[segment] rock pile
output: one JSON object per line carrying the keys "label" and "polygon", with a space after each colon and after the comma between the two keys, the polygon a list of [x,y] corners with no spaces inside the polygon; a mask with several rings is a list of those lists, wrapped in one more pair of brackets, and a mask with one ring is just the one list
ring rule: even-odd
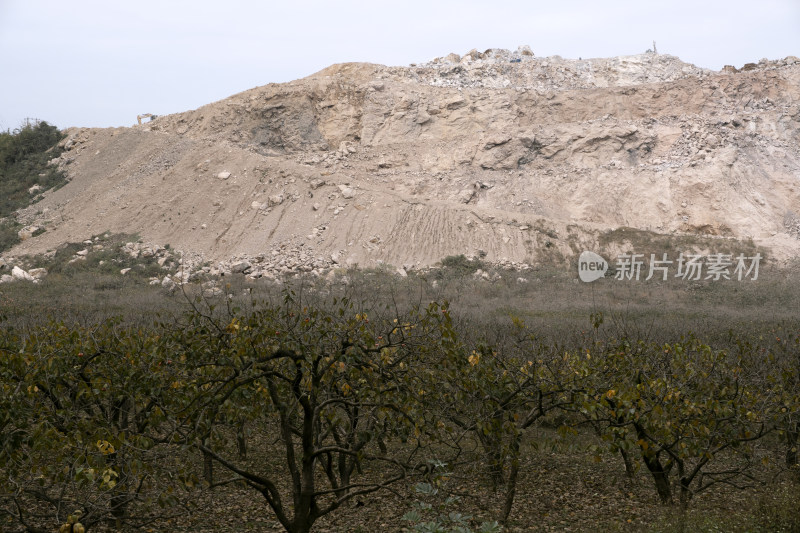
{"label": "rock pile", "polygon": [[600,87],[629,86],[647,83],[669,82],[691,77],[704,77],[713,72],[684,62],[674,56],[654,53],[650,51],[638,55],[589,59],[565,59],[559,56],[537,58],[528,46],[520,46],[517,50],[491,49],[481,52],[473,49],[462,56],[452,53],[425,63],[414,65],[405,73],[417,81],[439,87],[478,88],[513,88],[540,91],[559,91]]}
{"label": "rock pile", "polygon": [[[27,271],[18,266],[13,266],[10,274],[4,274],[0,276],[0,283],[9,283],[19,281],[26,281],[34,283],[40,283],[42,279],[47,276],[48,273],[46,269],[42,268],[35,268]],[[5,265],[0,265],[1,269]]]}
{"label": "rock pile", "polygon": [[331,254],[327,257],[316,254],[301,243],[299,245],[288,242],[277,246],[270,251],[253,256],[241,255],[234,257],[229,260],[219,262],[212,266],[202,267],[202,272],[211,276],[225,276],[235,274],[242,274],[251,279],[265,278],[270,279],[277,279],[298,274],[309,274],[313,276],[325,276],[334,268],[340,267],[338,258],[345,255],[345,251]]}

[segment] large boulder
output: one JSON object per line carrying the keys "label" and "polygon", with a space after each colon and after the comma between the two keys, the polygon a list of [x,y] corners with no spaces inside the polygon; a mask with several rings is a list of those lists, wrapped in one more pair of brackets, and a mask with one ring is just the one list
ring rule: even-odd
{"label": "large boulder", "polygon": [[250,270],[252,266],[250,262],[246,261],[241,261],[231,265],[231,273],[245,273]]}
{"label": "large boulder", "polygon": [[33,276],[18,266],[13,267],[11,275],[15,280],[32,281],[35,279]]}

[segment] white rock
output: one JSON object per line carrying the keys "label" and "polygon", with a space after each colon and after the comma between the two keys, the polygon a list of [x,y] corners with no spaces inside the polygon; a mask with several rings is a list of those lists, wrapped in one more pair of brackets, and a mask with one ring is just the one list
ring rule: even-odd
{"label": "white rock", "polygon": [[343,198],[347,199],[351,199],[355,196],[355,192],[351,187],[344,185],[339,185],[339,188]]}
{"label": "white rock", "polygon": [[35,268],[28,271],[28,274],[33,277],[35,281],[41,280],[42,279],[47,276],[48,272],[45,268]]}
{"label": "white rock", "polygon": [[76,255],[82,257],[86,257],[88,254],[88,249],[84,249],[77,252],[76,251]]}
{"label": "white rock", "polygon": [[14,279],[18,280],[33,281],[34,277],[24,270],[17,266],[13,267],[11,275]]}
{"label": "white rock", "polygon": [[120,270],[120,274],[122,275],[126,275],[127,273],[131,271],[131,268],[124,268]]}
{"label": "white rock", "polygon": [[217,287],[211,287],[203,290],[202,294],[204,298],[214,298],[219,297],[223,295],[223,290]]}
{"label": "white rock", "polygon": [[517,48],[517,52],[519,55],[526,56],[534,56],[534,54],[530,46],[528,45],[522,45]]}
{"label": "white rock", "polygon": [[28,226],[24,228],[18,232],[18,237],[22,240],[26,240],[34,236],[32,235],[41,229],[39,226]]}
{"label": "white rock", "polygon": [[251,268],[251,264],[247,261],[241,261],[231,265],[231,273],[243,273]]}
{"label": "white rock", "polygon": [[275,195],[269,196],[268,201],[268,207],[270,207],[275,205],[279,205],[284,202],[284,197],[282,194],[279,194]]}
{"label": "white rock", "polygon": [[141,256],[147,258],[152,257],[156,255],[157,251],[152,248],[148,246],[147,246],[141,249]]}
{"label": "white rock", "polygon": [[469,189],[464,189],[458,194],[458,198],[460,202],[464,203],[468,203],[472,200],[475,195],[475,190],[471,188]]}
{"label": "white rock", "polygon": [[227,171],[223,171],[218,174],[217,177],[222,180],[227,180],[231,175],[231,173]]}

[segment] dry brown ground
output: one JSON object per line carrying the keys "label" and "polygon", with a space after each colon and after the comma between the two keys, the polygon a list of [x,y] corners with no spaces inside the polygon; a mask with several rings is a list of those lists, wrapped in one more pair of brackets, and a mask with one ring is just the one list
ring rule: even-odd
{"label": "dry brown ground", "polygon": [[[640,470],[633,479],[627,478],[619,456],[604,453],[599,460],[585,449],[594,440],[589,434],[562,439],[552,430],[539,429],[529,434],[520,474],[518,490],[507,531],[511,533],[534,531],[569,531],[582,532],[605,531],[632,532],[644,531],[663,532],[680,531],[681,515],[677,509],[660,505],[648,474]],[[766,514],[773,505],[792,513],[792,498],[798,494],[798,487],[774,465],[763,472],[764,484],[741,490],[723,486],[712,489],[695,497],[685,518],[688,531],[782,531]],[[223,531],[284,531],[260,495],[244,487],[224,486],[199,495],[192,500],[198,511],[167,524],[156,524],[151,530],[208,533]],[[363,497],[318,521],[313,530],[320,533],[363,533],[378,529],[399,533],[410,525],[401,519],[416,500],[434,503],[442,499],[427,499],[416,494],[411,482],[394,487],[395,492],[384,491]],[[496,519],[503,503],[503,492],[491,493],[480,465],[477,461],[473,466],[456,473],[443,485],[442,495],[449,490],[461,496],[461,501],[447,509],[471,515],[473,526]]]}

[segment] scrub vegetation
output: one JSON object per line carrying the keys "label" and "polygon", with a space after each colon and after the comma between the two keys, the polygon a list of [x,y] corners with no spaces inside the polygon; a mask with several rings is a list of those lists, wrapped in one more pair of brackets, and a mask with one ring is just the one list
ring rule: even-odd
{"label": "scrub vegetation", "polygon": [[[63,269],[33,288],[10,283],[0,289],[5,317],[0,334],[0,524],[4,531],[133,531],[362,531],[379,522],[391,531],[527,531],[531,529],[639,531],[796,531],[800,525],[794,507],[800,481],[797,450],[800,413],[800,328],[784,305],[797,297],[795,280],[764,275],[757,288],[746,283],[631,285],[623,302],[613,279],[580,286],[562,272],[538,270],[532,283],[518,284],[512,272],[491,283],[477,280],[461,260],[450,260],[435,274],[400,279],[382,271],[342,271],[330,282],[302,278],[282,286],[249,282],[242,276],[227,277],[222,297],[208,299],[192,284],[173,294],[142,279],[116,277],[139,298],[109,300],[84,269]],[[50,303],[48,312],[34,321],[29,309],[42,304],[44,294]],[[67,305],[77,293],[84,293],[82,314]],[[671,312],[649,303],[668,300]]]}

